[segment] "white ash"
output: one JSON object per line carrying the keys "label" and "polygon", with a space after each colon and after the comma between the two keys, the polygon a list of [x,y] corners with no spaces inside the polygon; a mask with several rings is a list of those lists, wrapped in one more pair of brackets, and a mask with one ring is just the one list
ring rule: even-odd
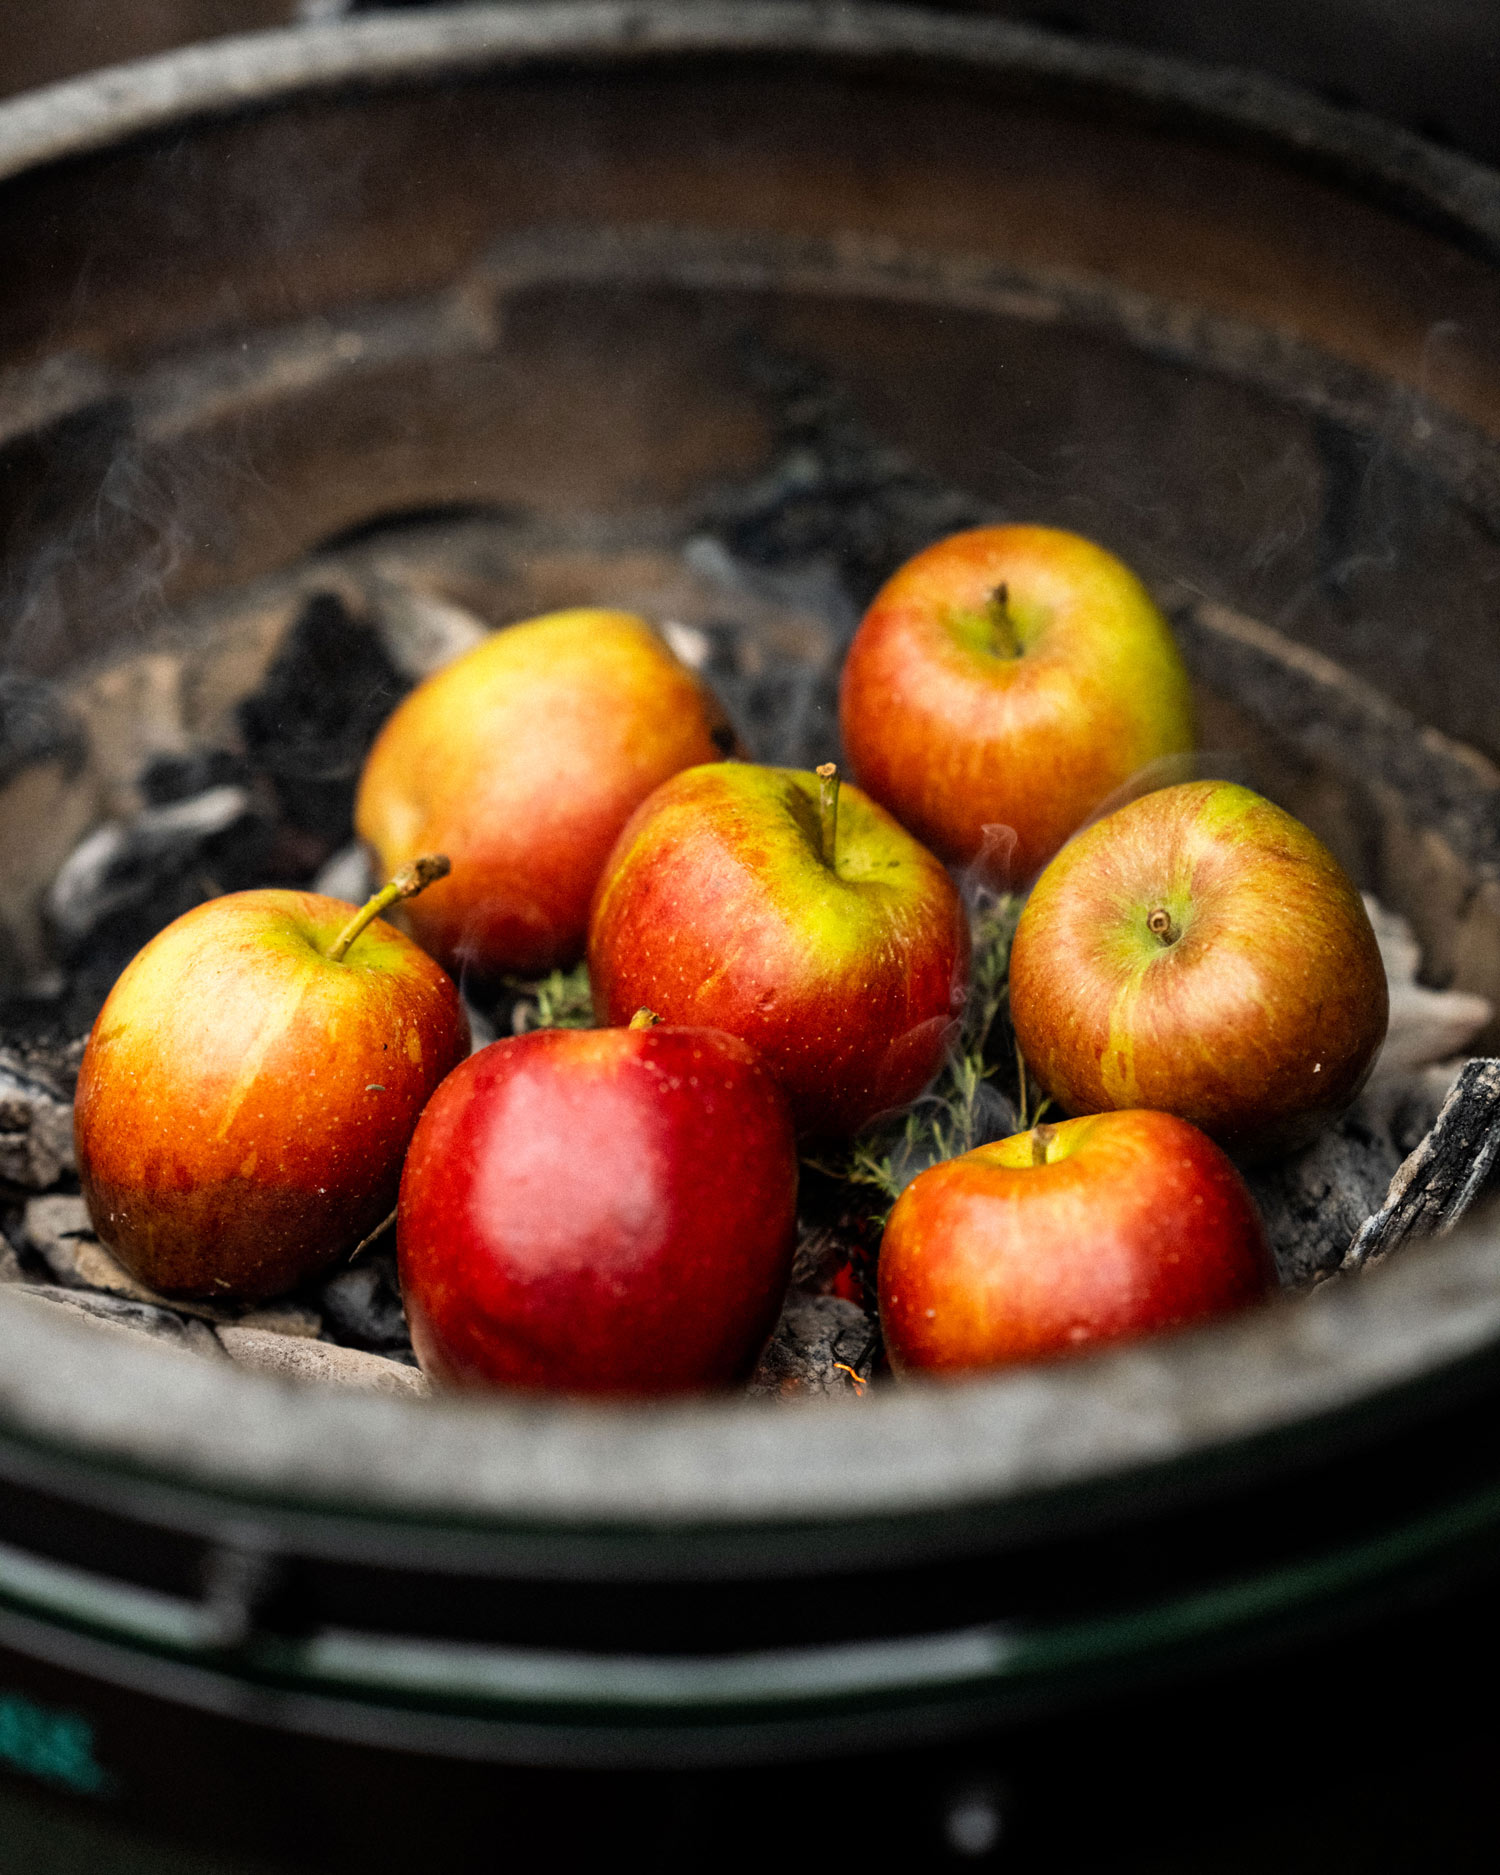
{"label": "white ash", "polygon": [[34,1190],[45,1190],[75,1168],[72,1105],[55,1086],[27,1069],[12,1050],[0,1047],[0,1180]]}
{"label": "white ash", "polygon": [[339,849],[320,869],[311,882],[311,891],[361,906],[375,893],[378,884],[372,855],[363,843],[356,841]]}
{"label": "white ash", "polygon": [[211,1326],[195,1318],[185,1317],[169,1308],[157,1307],[123,1296],[42,1284],[25,1284],[13,1292],[40,1306],[64,1309],[109,1326],[144,1334],[191,1353],[220,1359],[222,1351]]}
{"label": "white ash", "polygon": [[370,615],[388,657],[398,671],[413,682],[421,681],[480,644],[490,634],[485,623],[466,608],[445,597],[377,574],[368,585]]}
{"label": "white ash", "polygon": [[1407,1075],[1461,1054],[1466,1045],[1488,1025],[1495,1013],[1488,999],[1470,992],[1431,989],[1417,982],[1422,959],[1420,948],[1407,920],[1382,906],[1372,895],[1363,897],[1386,971],[1390,1006],[1388,1031],[1371,1076],[1374,1083]]}
{"label": "white ash", "polygon": [[336,1384],[362,1390],[425,1397],[430,1390],[426,1378],[416,1369],[363,1350],[242,1326],[223,1326],[217,1331],[220,1345],[234,1363],[289,1381],[316,1384]]}

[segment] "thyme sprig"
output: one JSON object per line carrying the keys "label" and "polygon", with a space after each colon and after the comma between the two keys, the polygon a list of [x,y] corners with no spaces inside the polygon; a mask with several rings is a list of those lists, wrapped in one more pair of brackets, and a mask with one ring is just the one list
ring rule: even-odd
{"label": "thyme sprig", "polygon": [[939,1161],[961,1155],[1003,1131],[1023,1130],[1045,1111],[1045,1102],[1029,1114],[1024,1064],[1016,1051],[1017,1094],[1011,1098],[990,1085],[1008,1065],[1002,1037],[1010,1025],[999,1022],[1008,1000],[1007,978],[1010,948],[1022,902],[1017,894],[984,895],[972,909],[972,961],[970,986],[956,1044],[933,1085],[905,1115],[879,1123],[844,1146],[804,1160],[809,1167],[831,1178],[877,1192],[890,1205],[918,1172]]}
{"label": "thyme sprig", "polygon": [[586,962],[580,961],[571,971],[554,970],[546,976],[535,980],[508,980],[507,985],[516,995],[511,1021],[513,1032],[518,1035],[536,1029],[565,1028],[579,1029],[595,1026],[590,980]]}

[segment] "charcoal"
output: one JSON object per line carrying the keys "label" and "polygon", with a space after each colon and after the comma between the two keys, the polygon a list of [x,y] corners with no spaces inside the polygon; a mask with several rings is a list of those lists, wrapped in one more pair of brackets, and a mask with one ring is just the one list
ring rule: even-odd
{"label": "charcoal", "polygon": [[327,1327],[340,1341],[371,1350],[400,1352],[409,1350],[411,1345],[393,1255],[374,1253],[341,1270],[323,1284],[319,1300]]}
{"label": "charcoal", "polygon": [[50,1080],[28,1071],[15,1051],[0,1046],[0,1180],[34,1190],[44,1190],[74,1167],[73,1116],[71,1103]]}
{"label": "charcoal", "polygon": [[260,809],[246,788],[225,783],[188,798],[146,809],[128,821],[111,821],[93,831],[72,851],[55,878],[47,902],[49,918],[65,955],[77,957],[105,926],[127,931],[128,955],[173,916],[237,882],[219,862],[234,855],[235,871],[256,869]]}
{"label": "charcoal", "polygon": [[417,1369],[374,1353],[280,1333],[274,1333],[243,1326],[225,1326],[218,1331],[219,1343],[234,1363],[294,1383],[333,1384],[361,1390],[424,1397],[429,1391],[428,1381]]}
{"label": "charcoal", "polygon": [[76,774],[87,761],[87,745],[82,729],[53,684],[15,672],[0,673],[0,789],[10,783],[23,768],[41,760],[59,761],[70,774]]}
{"label": "charcoal", "polygon": [[1429,1134],[1396,1170],[1384,1199],[1352,1237],[1344,1267],[1354,1269],[1390,1254],[1411,1237],[1444,1235],[1454,1227],[1484,1189],[1500,1149],[1500,1058],[1483,1058],[1468,1062],[1459,1074]]}
{"label": "charcoal", "polygon": [[837,1296],[794,1291],[788,1296],[779,1321],[750,1382],[750,1393],[777,1398],[814,1397],[861,1392],[870,1375],[878,1350],[878,1335],[873,1323],[860,1307]]}
{"label": "charcoal", "polygon": [[244,758],[228,749],[206,748],[186,752],[160,753],[152,756],[140,772],[137,786],[147,807],[167,806],[227,786],[245,787],[250,782],[250,770]]}
{"label": "charcoal", "polygon": [[1302,1152],[1249,1170],[1245,1177],[1261,1211],[1283,1287],[1295,1289],[1320,1281],[1342,1267],[1351,1239],[1382,1202],[1400,1158],[1388,1132],[1361,1102]]}
{"label": "charcoal", "polygon": [[16,1287],[13,1293],[44,1306],[57,1306],[101,1323],[138,1332],[195,1354],[218,1357],[222,1352],[211,1328],[200,1320],[130,1298],[56,1286],[24,1284]]}
{"label": "charcoal", "polygon": [[287,823],[318,838],[329,852],[351,839],[353,799],[363,760],[380,726],[412,684],[394,665],[375,627],[353,616],[341,596],[328,592],[312,595],[285,639],[260,688],[240,704],[238,718],[252,767],[268,778]]}
{"label": "charcoal", "polygon": [[849,597],[860,611],[899,564],[946,534],[993,518],[982,505],[915,465],[899,451],[880,441],[858,417],[847,394],[816,367],[748,342],[745,357],[748,373],[773,402],[779,447],[771,468],[750,487],[735,490],[732,504],[710,518],[712,530],[736,557],[759,565],[776,567],[822,561],[835,565]]}

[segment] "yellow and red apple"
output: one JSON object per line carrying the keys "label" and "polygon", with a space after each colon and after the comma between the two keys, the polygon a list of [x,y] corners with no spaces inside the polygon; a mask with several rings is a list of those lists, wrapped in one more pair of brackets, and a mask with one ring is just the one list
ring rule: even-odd
{"label": "yellow and red apple", "polygon": [[599,885],[590,927],[588,956],[597,1016],[616,1024],[644,1004],[671,1022],[719,1028],[752,1044],[788,1095],[799,1133],[834,1136],[851,1134],[875,1115],[909,1103],[937,1071],[964,998],[970,941],[963,907],[945,868],[885,812],[854,787],[838,792],[835,776],[732,762],[696,767],[665,783],[639,808],[621,835]]}
{"label": "yellow and red apple", "polygon": [[260,889],[217,898],[176,919],[135,957],[116,983],[91,1030],[79,1077],[74,1121],[80,1181],[95,1230],[129,1271],[164,1294],[251,1298],[283,1293],[354,1247],[392,1212],[407,1144],[428,1096],[468,1050],[468,1027],[448,976],[408,938],[380,918],[348,937],[360,917],[348,903],[304,892]]}
{"label": "yellow and red apple", "polygon": [[891,1212],[880,1250],[879,1295],[885,1346],[897,1372],[951,1372],[1052,1359],[1203,1321],[1260,1301],[1276,1287],[1274,1266],[1256,1205],[1230,1160],[1201,1131],[1172,1115],[1154,1111],[1120,1111],[1042,1126],[934,1166],[908,1185]]}
{"label": "yellow and red apple", "polygon": [[878,592],[854,637],[843,673],[840,708],[844,745],[859,784],[947,863],[966,867],[980,857],[999,826],[1015,835],[1007,884],[1029,880],[1101,804],[1151,763],[1193,748],[1190,684],[1166,622],[1140,580],[1111,553],[1074,534],[1044,526],[982,527],[953,535],[912,558]]}
{"label": "yellow and red apple", "polygon": [[591,895],[612,845],[633,810],[658,784],[684,768],[723,756],[735,741],[719,703],[643,619],[624,612],[587,608],[549,614],[500,631],[419,686],[392,714],[368,756],[356,802],[356,827],[388,874],[423,852],[442,850],[453,860],[453,873],[409,909],[406,919],[418,941],[450,971],[491,979],[570,966],[583,951]]}
{"label": "yellow and red apple", "polygon": [[1162,789],[1133,802],[1090,827],[1055,858],[1038,881],[1018,923],[1010,958],[1010,1009],[1017,1039],[1035,1080],[1070,1114],[1139,1107],[1160,1108],[1191,1121],[1235,1152],[1255,1156],[1304,1144],[1356,1097],[1387,1029],[1387,985],[1378,947],[1359,893],[1332,855],[1303,823],[1245,787],[1205,781]]}

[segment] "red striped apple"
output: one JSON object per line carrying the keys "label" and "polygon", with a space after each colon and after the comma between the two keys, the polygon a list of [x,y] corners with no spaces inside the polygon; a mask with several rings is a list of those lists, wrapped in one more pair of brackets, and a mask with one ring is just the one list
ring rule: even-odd
{"label": "red striped apple", "polygon": [[625,827],[601,880],[591,922],[588,956],[597,1016],[609,1024],[645,1004],[670,1021],[716,1027],[751,1042],[786,1091],[800,1133],[849,1135],[875,1115],[910,1103],[937,1071],[965,993],[970,939],[960,899],[944,867],[857,788],[838,789],[836,775],[726,763],[689,770],[656,790]]}
{"label": "red striped apple", "polygon": [[897,1372],[955,1371],[1050,1359],[1213,1318],[1265,1298],[1275,1287],[1274,1265],[1255,1204],[1233,1164],[1201,1131],[1167,1113],[1122,1111],[1042,1126],[931,1167],[902,1192],[887,1224],[879,1260],[880,1311],[887,1351]]}
{"label": "red striped apple", "polygon": [[795,1232],[797,1160],[786,1102],[752,1049],[733,1037],[707,1029],[658,1026],[642,1011],[639,1026],[593,1031],[544,1030],[496,1043],[468,1059],[438,1090],[417,1128],[402,1181],[398,1228],[401,1280],[415,1347],[424,1370],[442,1385],[562,1390],[571,1393],[656,1394],[725,1386],[746,1376],[775,1321],[788,1280]]}
{"label": "red striped apple", "polygon": [[860,785],[947,863],[967,866],[979,858],[994,826],[1010,827],[1017,838],[1008,866],[1016,883],[1030,879],[1103,802],[1154,761],[1192,749],[1193,721],[1188,679],[1165,619],[1135,575],[1111,554],[1075,534],[1038,526],[991,526],[959,533],[927,549],[902,567],[876,595],[853,640],[842,678],[840,709],[844,745]]}
{"label": "red striped apple", "polygon": [[305,892],[265,890],[228,894],[191,910],[160,933],[128,964],[93,1025],[79,1076],[74,1122],[80,1179],[94,1229],[128,1270],[163,1294],[251,1298],[283,1293],[357,1246],[394,1208],[404,1153],[426,1099],[468,1050],[468,1029],[454,985],[429,956],[375,913],[397,897],[421,889],[424,862],[411,869],[362,908]]}
{"label": "red striped apple", "polygon": [[423,683],[394,711],[368,756],[356,802],[356,829],[390,872],[420,853],[441,849],[453,859],[453,874],[409,909],[408,924],[419,943],[456,975],[467,970],[486,980],[571,966],[583,952],[590,898],[611,846],[633,810],[660,783],[687,766],[712,761],[733,747],[733,734],[717,701],[643,620],[628,613],[590,608],[553,613],[498,632]]}
{"label": "red striped apple", "polygon": [[1179,1114],[1240,1155],[1258,1156],[1306,1143],[1354,1098],[1369,1072],[1387,1027],[1387,985],[1378,949],[1360,894],[1330,853],[1302,823],[1248,789],[1219,781],[1157,790],[1087,828],[1045,870],[1021,915],[1010,957],[1010,1002],[1015,1033],[1032,1074],[1067,1113],[1148,1106]]}

